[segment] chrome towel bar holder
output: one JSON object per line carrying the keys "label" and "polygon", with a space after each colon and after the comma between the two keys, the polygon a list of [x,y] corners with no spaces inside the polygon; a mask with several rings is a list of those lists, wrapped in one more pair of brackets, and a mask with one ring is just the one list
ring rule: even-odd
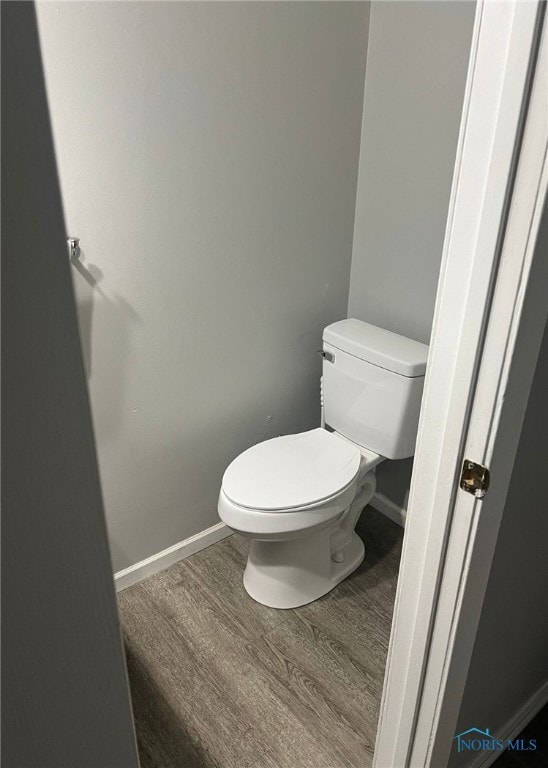
{"label": "chrome towel bar holder", "polygon": [[80,249],[80,239],[77,237],[68,237],[67,242],[69,257],[71,260],[79,257]]}

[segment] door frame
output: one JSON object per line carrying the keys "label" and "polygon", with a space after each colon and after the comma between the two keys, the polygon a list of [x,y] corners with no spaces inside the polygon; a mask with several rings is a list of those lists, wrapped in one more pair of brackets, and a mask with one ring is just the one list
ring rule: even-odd
{"label": "door frame", "polygon": [[[497,2],[478,0],[476,14],[421,415],[373,768],[399,768],[446,765],[459,711],[509,482],[548,309],[542,289],[548,279],[548,264],[533,255],[548,184],[547,144],[548,140],[547,67],[537,63],[548,59],[544,5],[540,0]],[[483,500],[458,488],[464,457],[489,468],[492,486]]]}

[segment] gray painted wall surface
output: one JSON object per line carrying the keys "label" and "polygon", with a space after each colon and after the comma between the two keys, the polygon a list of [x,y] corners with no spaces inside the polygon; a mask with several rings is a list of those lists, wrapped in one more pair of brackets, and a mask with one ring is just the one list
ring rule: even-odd
{"label": "gray painted wall surface", "polygon": [[137,768],[138,764],[101,496],[86,383],[79,342],[74,297],[66,255],[65,232],[39,49],[34,6],[30,2],[2,3],[2,529],[2,767],[7,768]]}
{"label": "gray painted wall surface", "polygon": [[81,238],[83,265],[74,274],[114,567],[119,570],[215,524],[217,495],[224,468],[243,449],[270,436],[312,428],[319,423],[320,338],[324,325],[346,316],[352,245],[369,8],[365,3],[164,3],[41,3],[37,11],[68,232]]}
{"label": "gray painted wall surface", "polygon": [[[545,331],[529,398],[480,620],[457,726],[457,733],[473,726],[489,728],[494,734],[515,716],[548,679],[548,559],[546,553],[548,538],[548,519],[546,497],[546,473],[548,465],[548,325]],[[452,752],[450,768],[462,768],[472,762],[473,752]],[[548,211],[545,210],[537,247],[545,255],[548,251]],[[530,735],[539,739],[539,754],[546,756],[546,735],[539,733]]]}
{"label": "gray painted wall surface", "polygon": [[[429,342],[438,280],[475,11],[475,2],[423,2],[414,0],[410,2],[373,2],[371,8],[361,146],[348,314],[425,343]],[[378,489],[401,506],[406,506],[412,461],[387,462],[378,468]]]}

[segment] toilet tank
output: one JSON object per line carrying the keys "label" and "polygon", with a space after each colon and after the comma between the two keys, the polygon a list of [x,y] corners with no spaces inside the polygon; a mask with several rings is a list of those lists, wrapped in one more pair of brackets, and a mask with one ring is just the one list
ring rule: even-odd
{"label": "toilet tank", "polygon": [[323,330],[323,395],[325,424],[353,442],[389,459],[403,459],[414,454],[426,365],[429,346],[356,319],[348,319],[331,324]]}

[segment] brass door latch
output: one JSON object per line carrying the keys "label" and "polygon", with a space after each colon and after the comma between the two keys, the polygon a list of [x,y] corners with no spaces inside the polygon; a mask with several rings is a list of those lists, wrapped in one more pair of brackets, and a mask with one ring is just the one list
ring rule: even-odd
{"label": "brass door latch", "polygon": [[490,479],[489,469],[482,465],[476,463],[469,460],[465,459],[463,465],[460,480],[460,487],[465,491],[472,494],[477,498],[483,498],[488,490]]}

